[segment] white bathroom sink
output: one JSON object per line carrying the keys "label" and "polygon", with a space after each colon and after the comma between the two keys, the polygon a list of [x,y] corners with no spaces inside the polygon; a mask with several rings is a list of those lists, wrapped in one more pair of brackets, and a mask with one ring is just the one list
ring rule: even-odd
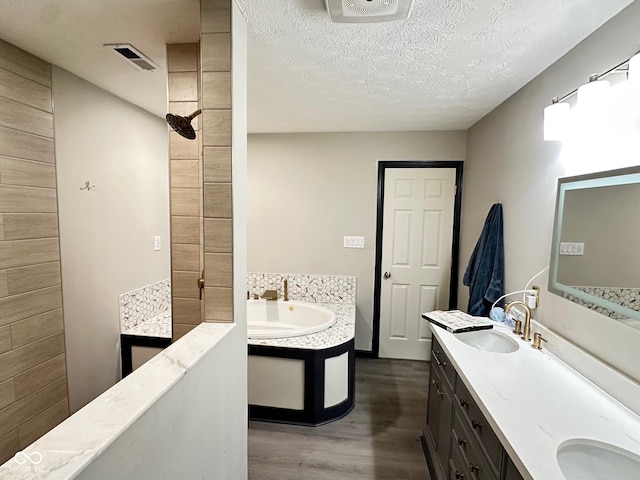
{"label": "white bathroom sink", "polygon": [[585,439],[573,439],[561,444],[557,451],[557,459],[561,470],[567,480],[628,480],[640,478],[640,456],[609,444]]}
{"label": "white bathroom sink", "polygon": [[492,330],[483,330],[459,333],[455,334],[455,337],[464,343],[480,350],[495,353],[511,353],[517,351],[519,347],[518,343],[513,339],[504,334]]}

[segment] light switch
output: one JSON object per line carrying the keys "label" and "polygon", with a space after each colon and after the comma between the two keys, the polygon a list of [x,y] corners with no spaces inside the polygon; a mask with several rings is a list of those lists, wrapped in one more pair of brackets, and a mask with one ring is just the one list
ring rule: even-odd
{"label": "light switch", "polygon": [[560,242],[560,255],[579,256],[584,255],[584,243],[578,242]]}
{"label": "light switch", "polygon": [[161,248],[161,236],[157,235],[158,236],[154,236],[154,251],[159,251]]}
{"label": "light switch", "polygon": [[362,236],[344,236],[344,248],[364,248],[364,237]]}

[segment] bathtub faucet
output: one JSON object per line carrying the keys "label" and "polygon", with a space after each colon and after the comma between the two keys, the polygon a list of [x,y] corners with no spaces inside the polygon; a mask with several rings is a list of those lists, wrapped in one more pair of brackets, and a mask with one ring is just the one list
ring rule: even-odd
{"label": "bathtub faucet", "polygon": [[288,301],[289,300],[288,289],[288,279],[284,279],[284,285],[283,294],[284,298],[283,299],[284,301]]}
{"label": "bathtub faucet", "polygon": [[278,295],[277,294],[277,290],[266,290],[261,296],[262,299],[271,300],[277,300]]}

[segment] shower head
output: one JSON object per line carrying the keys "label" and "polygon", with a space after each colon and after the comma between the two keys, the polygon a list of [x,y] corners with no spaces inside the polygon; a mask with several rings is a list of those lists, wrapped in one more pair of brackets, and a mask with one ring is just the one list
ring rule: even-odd
{"label": "shower head", "polygon": [[191,124],[192,119],[199,115],[201,112],[200,108],[190,115],[185,117],[168,113],[165,118],[171,128],[177,132],[177,133],[186,138],[192,140],[196,138],[196,134]]}

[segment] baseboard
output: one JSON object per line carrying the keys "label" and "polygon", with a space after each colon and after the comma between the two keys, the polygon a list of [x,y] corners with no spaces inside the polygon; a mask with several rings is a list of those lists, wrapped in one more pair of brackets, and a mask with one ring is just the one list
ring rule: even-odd
{"label": "baseboard", "polygon": [[358,358],[375,358],[373,353],[372,351],[360,350],[356,349],[355,352],[355,357]]}

